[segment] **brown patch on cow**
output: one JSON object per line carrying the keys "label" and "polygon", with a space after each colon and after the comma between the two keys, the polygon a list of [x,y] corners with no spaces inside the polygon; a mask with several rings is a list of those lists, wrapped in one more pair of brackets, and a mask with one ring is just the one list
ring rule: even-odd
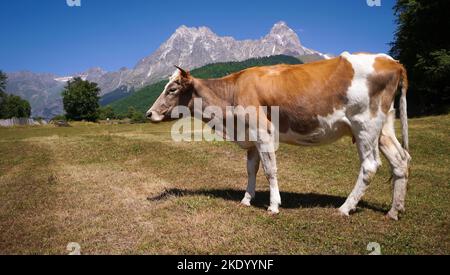
{"label": "brown patch on cow", "polygon": [[370,109],[372,116],[376,116],[380,108],[386,114],[389,112],[394,101],[395,95],[398,89],[400,79],[404,70],[400,63],[384,57],[379,57],[375,59],[374,68],[375,72],[367,78],[369,88],[370,104]]}
{"label": "brown patch on cow", "polygon": [[234,95],[236,92],[236,87],[235,82],[233,78],[235,74],[229,76],[231,77],[216,79],[195,79],[194,84],[195,94],[194,96],[202,98],[204,104],[208,106],[216,106],[221,107],[224,111],[227,106],[234,106]]}
{"label": "brown patch on cow", "polygon": [[345,59],[341,57],[303,65],[281,65],[249,69],[243,72],[237,80],[239,94],[235,96],[237,105],[247,106],[251,105],[262,106],[280,106],[280,132],[285,133],[290,129],[297,133],[305,135],[310,133],[319,127],[318,116],[327,116],[340,109],[347,103],[347,91],[350,86],[354,76],[354,71],[351,64]]}
{"label": "brown patch on cow", "polygon": [[352,64],[342,57],[301,65],[281,65],[250,68],[223,78],[206,80],[194,79],[194,96],[201,97],[206,105],[212,105],[224,108],[228,106],[241,106],[245,108],[252,106],[280,107],[280,132],[285,133],[290,130],[305,135],[310,133],[319,127],[318,116],[328,116],[336,110],[341,110],[348,101],[346,92],[350,86],[354,76]]}

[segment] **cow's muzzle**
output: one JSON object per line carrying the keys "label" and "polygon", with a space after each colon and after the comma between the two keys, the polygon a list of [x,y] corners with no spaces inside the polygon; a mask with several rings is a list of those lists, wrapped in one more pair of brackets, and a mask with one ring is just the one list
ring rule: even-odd
{"label": "cow's muzzle", "polygon": [[164,117],[164,115],[161,115],[154,111],[149,111],[146,113],[146,117],[152,122],[157,123],[163,121]]}

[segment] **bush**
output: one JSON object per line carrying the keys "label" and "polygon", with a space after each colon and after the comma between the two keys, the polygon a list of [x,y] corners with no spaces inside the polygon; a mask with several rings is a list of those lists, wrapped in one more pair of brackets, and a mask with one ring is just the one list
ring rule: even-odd
{"label": "bush", "polygon": [[130,118],[132,123],[143,123],[147,122],[147,120],[144,114],[138,111],[133,107],[129,107],[128,110],[127,114],[127,118]]}
{"label": "bush", "polygon": [[98,118],[101,120],[114,119],[118,118],[117,117],[114,112],[113,108],[110,106],[105,106],[107,107],[103,107],[98,110],[99,116]]}
{"label": "bush", "polygon": [[131,118],[131,122],[134,123],[146,123],[147,121],[147,120],[144,114],[139,112],[135,112],[132,116]]}

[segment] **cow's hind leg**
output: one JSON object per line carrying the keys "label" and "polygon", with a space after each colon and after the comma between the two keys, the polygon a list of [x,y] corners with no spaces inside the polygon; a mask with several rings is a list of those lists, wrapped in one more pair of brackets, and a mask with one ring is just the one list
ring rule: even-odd
{"label": "cow's hind leg", "polygon": [[259,153],[256,147],[252,147],[254,148],[249,149],[247,153],[247,163],[248,183],[247,190],[242,202],[243,205],[249,206],[251,205],[251,201],[255,198],[256,191],[256,180],[257,174],[259,170],[260,164],[260,158]]}
{"label": "cow's hind leg", "polygon": [[378,141],[381,131],[380,120],[374,120],[374,121],[363,123],[354,123],[353,128],[354,128],[357,145],[361,163],[361,167],[359,175],[357,179],[356,185],[344,204],[340,208],[339,210],[342,215],[349,216],[351,212],[355,211],[358,204],[364,195],[369,185],[376,173],[381,163],[380,162],[378,145]]}
{"label": "cow's hind leg", "polygon": [[388,217],[395,220],[398,220],[398,214],[405,211],[405,201],[409,169],[409,165],[411,158],[408,152],[404,149],[396,138],[394,125],[395,117],[395,111],[392,111],[389,116],[387,121],[383,128],[380,140],[380,148],[391,165],[393,181],[393,202],[392,207],[388,214]]}

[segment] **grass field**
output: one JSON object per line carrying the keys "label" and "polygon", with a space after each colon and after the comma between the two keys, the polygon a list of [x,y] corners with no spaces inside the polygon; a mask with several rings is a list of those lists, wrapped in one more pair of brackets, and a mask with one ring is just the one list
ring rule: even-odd
{"label": "grass field", "polygon": [[371,242],[379,242],[383,254],[450,254],[450,116],[411,120],[411,153],[413,160],[407,203],[407,211],[398,223],[385,219],[384,214],[390,209],[391,199],[390,171],[386,160],[356,213],[350,219],[337,216],[336,211],[353,187],[359,168],[357,153],[350,139],[344,139],[332,146],[308,148],[283,145],[278,152],[279,173],[283,204],[280,215],[275,217],[267,215],[266,208],[269,201],[268,186],[262,172],[258,178],[257,200],[253,207],[247,208],[240,205],[246,185],[245,152],[230,143],[173,143],[170,137],[170,124],[115,125],[77,124],[70,128],[36,127],[0,129],[0,254],[67,254],[66,247],[69,242],[79,242],[82,254],[347,254],[368,254],[367,245]]}

